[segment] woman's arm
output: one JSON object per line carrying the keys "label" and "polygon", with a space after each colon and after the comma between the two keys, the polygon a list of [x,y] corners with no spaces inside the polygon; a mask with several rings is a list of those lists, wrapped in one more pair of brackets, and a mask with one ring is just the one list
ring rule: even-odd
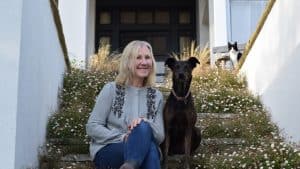
{"label": "woman's arm", "polygon": [[114,87],[112,83],[107,83],[103,88],[97,97],[97,99],[95,105],[86,125],[86,129],[87,135],[91,137],[95,142],[100,143],[104,143],[117,137],[120,137],[120,133],[115,131],[116,130],[111,130],[106,127],[106,120],[109,114],[113,100],[114,92]]}
{"label": "woman's arm", "polygon": [[153,131],[153,135],[158,144],[161,144],[163,141],[165,137],[163,121],[163,98],[161,93],[160,92],[156,92],[158,93],[157,96],[159,100],[158,106],[155,119],[154,121],[150,121],[149,119],[144,119],[145,121],[149,123]]}

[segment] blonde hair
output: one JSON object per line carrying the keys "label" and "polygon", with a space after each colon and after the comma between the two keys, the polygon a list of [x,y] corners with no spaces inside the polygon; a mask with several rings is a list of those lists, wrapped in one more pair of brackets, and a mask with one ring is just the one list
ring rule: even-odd
{"label": "blonde hair", "polygon": [[144,86],[154,86],[156,74],[156,65],[151,45],[148,42],[144,41],[135,40],[127,44],[123,51],[121,55],[119,68],[119,72],[115,80],[117,84],[122,85],[128,85],[128,83],[132,80],[134,72],[134,62],[138,55],[139,49],[143,47],[147,47],[148,48],[150,52],[150,56],[152,60],[152,69],[149,75],[144,81]]}

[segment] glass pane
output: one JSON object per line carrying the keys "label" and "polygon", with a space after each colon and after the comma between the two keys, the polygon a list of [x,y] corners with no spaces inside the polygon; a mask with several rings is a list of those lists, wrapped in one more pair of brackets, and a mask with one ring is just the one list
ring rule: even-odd
{"label": "glass pane", "polygon": [[182,24],[190,24],[190,12],[186,11],[183,11],[179,13],[179,23]]}
{"label": "glass pane", "polygon": [[154,55],[159,55],[166,54],[167,52],[167,38],[165,37],[158,36],[156,37],[152,37],[151,43],[153,50]]}
{"label": "glass pane", "polygon": [[138,24],[149,24],[153,23],[153,21],[152,12],[148,12],[143,11],[139,12],[138,13]]}
{"label": "glass pane", "polygon": [[189,48],[189,47],[191,44],[191,38],[188,36],[180,36],[179,40],[180,46],[180,53],[184,53],[188,52]]}
{"label": "glass pane", "polygon": [[100,45],[110,45],[110,40],[112,39],[108,36],[102,36],[104,37],[100,37],[99,42]]}
{"label": "glass pane", "polygon": [[111,45],[110,43],[111,39],[109,36],[103,36],[99,38],[99,43],[97,47],[97,50],[98,54],[104,54],[106,56],[109,54]]}
{"label": "glass pane", "polygon": [[169,12],[167,11],[156,11],[155,14],[155,23],[160,24],[169,24],[170,20],[169,22],[170,19],[169,18]]}
{"label": "glass pane", "polygon": [[132,24],[136,23],[135,19],[136,17],[136,13],[133,11],[122,11],[120,15],[122,25],[123,24]]}
{"label": "glass pane", "polygon": [[100,24],[111,24],[111,16],[110,12],[101,12],[100,15]]}

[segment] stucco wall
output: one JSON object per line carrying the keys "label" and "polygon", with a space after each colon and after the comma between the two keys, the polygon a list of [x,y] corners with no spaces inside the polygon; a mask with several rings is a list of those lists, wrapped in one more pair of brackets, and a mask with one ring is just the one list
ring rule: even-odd
{"label": "stucco wall", "polygon": [[[95,5],[93,1],[85,0],[60,0],[58,5],[65,37],[67,47],[69,56],[72,64],[77,66],[81,68],[85,68],[86,64],[87,51],[91,49],[87,50],[87,46],[90,42],[90,36],[87,35],[88,31],[94,31],[92,27],[88,30],[87,24],[92,24],[87,18],[87,16],[91,16],[90,12],[94,12],[88,10],[91,5]],[[76,61],[76,64],[73,62]]]}
{"label": "stucco wall", "polygon": [[18,47],[20,46],[21,22],[21,18],[22,0],[12,0],[10,1],[0,1],[0,19],[1,23],[0,30],[0,93],[0,131],[1,135],[0,144],[0,159],[1,163],[0,168],[7,169],[14,169],[15,142],[16,130],[17,97],[18,93],[18,81],[19,59],[19,55],[20,51]]}
{"label": "stucco wall", "polygon": [[260,95],[263,102],[270,111],[272,116],[273,121],[277,123],[287,137],[292,137],[290,141],[300,142],[300,125],[299,121],[300,117],[300,106],[299,102],[300,98],[300,81],[299,77],[300,71],[300,22],[298,21],[300,17],[300,0],[277,0],[251,50],[240,72],[246,76],[250,90],[254,93]]}
{"label": "stucco wall", "polygon": [[208,16],[209,18],[208,9],[208,0],[196,0],[196,6],[197,4],[196,11],[196,26],[197,40],[198,44],[202,47],[209,43],[209,21]]}
{"label": "stucco wall", "polygon": [[[228,8],[229,0],[209,0],[209,43],[211,51],[213,54],[212,50],[214,47],[223,46],[227,45],[228,39],[228,28],[229,22],[228,24],[229,19],[227,15],[228,15]],[[210,63],[214,63],[215,62],[215,58],[212,54]],[[211,65],[214,66],[214,64]]]}
{"label": "stucco wall", "polygon": [[63,76],[65,65],[62,50],[59,41],[50,6],[49,1],[28,0],[23,4],[22,19],[22,24],[19,73],[18,96],[17,124],[16,141],[15,164],[16,169],[22,168],[35,167],[37,166],[39,149],[45,141],[46,127],[48,116],[56,110],[58,105],[58,95],[59,89],[62,85]]}
{"label": "stucco wall", "polygon": [[11,169],[36,168],[38,164],[38,154],[40,146],[42,146],[45,140],[46,126],[48,116],[57,109],[59,87],[62,86],[63,75],[65,67],[64,57],[62,52],[51,11],[49,1],[32,0],[28,0],[24,4],[23,1],[12,0],[0,2],[0,20],[5,23],[0,27],[0,75],[1,79],[0,86],[0,105],[1,109],[0,120],[0,129],[1,133],[0,146],[0,159],[1,163],[0,168]]}

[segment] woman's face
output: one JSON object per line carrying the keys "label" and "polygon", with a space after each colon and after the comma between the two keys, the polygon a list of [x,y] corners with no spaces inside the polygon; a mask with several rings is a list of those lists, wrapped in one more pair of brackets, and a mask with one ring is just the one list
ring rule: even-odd
{"label": "woman's face", "polygon": [[152,69],[152,60],[151,56],[150,51],[146,46],[144,46],[140,48],[138,52],[138,56],[136,58],[134,62],[134,71],[133,78],[143,79],[149,76]]}

